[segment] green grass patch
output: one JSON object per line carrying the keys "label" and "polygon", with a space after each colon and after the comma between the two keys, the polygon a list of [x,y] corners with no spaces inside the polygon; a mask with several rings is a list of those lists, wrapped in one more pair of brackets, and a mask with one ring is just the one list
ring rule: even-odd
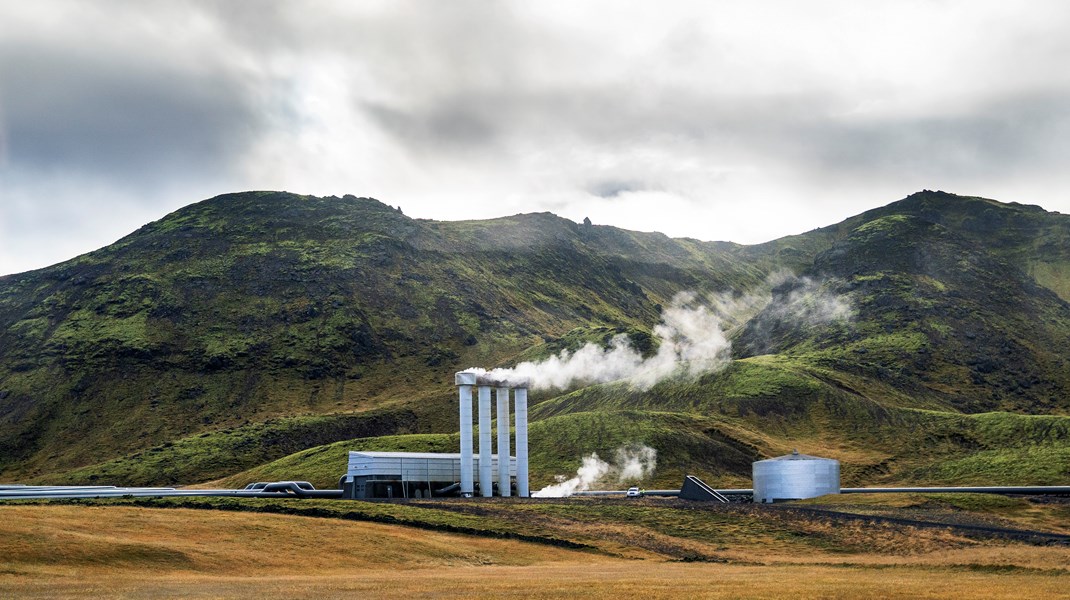
{"label": "green grass patch", "polygon": [[458,452],[459,443],[457,434],[415,434],[413,435],[386,436],[348,440],[308,449],[224,478],[213,483],[222,487],[242,487],[255,481],[277,481],[286,480],[309,481],[318,488],[336,488],[339,480],[346,473],[349,451],[420,452],[432,452],[449,453]]}
{"label": "green grass patch", "polygon": [[[360,414],[328,415],[277,419],[251,425],[195,435],[102,463],[33,479],[32,483],[66,485],[101,484],[123,486],[184,485],[225,477],[291,454],[296,451],[320,446],[325,442],[358,437],[362,433],[369,435],[379,432],[385,433],[413,426],[413,417],[407,411],[395,412],[383,410]],[[333,485],[345,470],[345,459],[336,467],[333,479],[316,478],[320,482],[329,481]]]}

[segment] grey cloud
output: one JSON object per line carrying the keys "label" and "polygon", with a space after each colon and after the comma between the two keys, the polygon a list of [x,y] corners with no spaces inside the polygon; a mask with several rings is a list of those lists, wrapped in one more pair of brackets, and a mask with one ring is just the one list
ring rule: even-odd
{"label": "grey cloud", "polygon": [[[905,116],[860,117],[839,115],[835,109],[842,100],[835,94],[786,95],[778,97],[739,98],[698,90],[682,90],[671,97],[652,101],[631,97],[627,88],[604,88],[563,93],[492,92],[459,94],[439,102],[409,109],[376,107],[370,111],[377,122],[415,153],[453,149],[492,155],[518,141],[541,144],[548,149],[570,144],[620,154],[633,147],[657,147],[686,156],[755,159],[830,180],[880,178],[888,180],[905,174],[957,178],[1037,175],[1060,165],[1070,153],[1070,94],[1049,92],[989,100],[969,110]],[[616,196],[620,191],[646,187],[616,180],[586,185],[589,192],[601,197]]]}
{"label": "grey cloud", "polygon": [[18,48],[0,47],[0,98],[7,123],[8,159],[13,166],[42,171],[58,170],[92,172],[99,176],[153,183],[176,176],[196,177],[222,174],[263,125],[253,90],[241,77],[211,69],[191,70],[142,57],[103,57],[75,50],[60,53],[47,46],[26,46]]}
{"label": "grey cloud", "polygon": [[[901,197],[903,183],[982,194],[998,179],[1063,191],[1070,133],[1070,79],[1065,68],[1070,39],[1060,32],[1068,11],[1064,2],[1039,2],[1018,13],[1003,3],[958,1],[881,6],[895,24],[887,28],[850,2],[824,4],[827,15],[870,27],[873,37],[850,36],[788,0],[752,8],[734,3],[672,2],[647,11],[642,5],[463,1],[295,2],[283,0],[95,1],[39,0],[0,5],[0,221],[14,222],[12,197],[26,204],[92,183],[105,210],[110,196],[167,209],[210,193],[270,186],[315,193],[390,194],[414,216],[442,216],[443,198],[466,198],[466,216],[497,216],[508,196],[514,211],[554,210],[609,221],[598,209],[611,205],[614,217],[643,209],[645,192],[710,210],[720,223],[760,202],[769,215],[788,204],[836,194],[842,211],[813,226],[855,213],[860,190],[874,203]],[[663,211],[631,220],[671,234],[683,219]],[[879,104],[884,112],[851,111]]]}
{"label": "grey cloud", "polygon": [[817,173],[850,173],[862,177],[876,175],[891,177],[908,171],[931,176],[966,177],[984,176],[991,177],[1037,174],[1059,165],[1070,152],[1070,95],[1042,93],[991,100],[974,109],[956,114],[858,120],[828,120],[791,139],[809,139],[809,144],[794,146],[798,155],[790,157],[802,168]]}
{"label": "grey cloud", "polygon": [[365,109],[381,127],[409,146],[410,151],[422,153],[435,153],[447,150],[489,149],[495,142],[504,127],[496,120],[502,117],[472,104],[446,102],[417,111],[409,111],[385,105],[372,103],[365,105]]}
{"label": "grey cloud", "polygon": [[588,186],[587,191],[593,195],[602,198],[610,199],[618,197],[625,193],[647,190],[651,189],[647,184],[637,181],[604,179],[599,180]]}
{"label": "grey cloud", "polygon": [[679,90],[657,93],[644,92],[628,82],[598,87],[563,90],[517,89],[462,90],[408,107],[367,106],[369,112],[404,143],[443,145],[481,143],[505,137],[578,139],[587,144],[606,145],[671,138],[722,144],[743,140],[745,136],[756,141],[796,126],[799,119],[808,119],[809,112],[827,105],[829,101],[817,95],[789,95],[770,97],[745,97],[702,90]]}

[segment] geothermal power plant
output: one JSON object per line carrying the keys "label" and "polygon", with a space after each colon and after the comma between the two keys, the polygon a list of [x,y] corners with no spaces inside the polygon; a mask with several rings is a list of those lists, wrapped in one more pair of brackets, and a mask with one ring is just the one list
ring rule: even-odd
{"label": "geothermal power plant", "polygon": [[[516,496],[524,498],[529,497],[528,455],[527,382],[497,380],[476,372],[465,371],[454,374],[459,396],[459,411],[460,453],[350,452],[347,472],[342,481],[343,497],[354,499],[383,498],[418,498],[454,495],[471,498],[476,495],[477,485],[480,497],[511,496],[515,484]],[[474,451],[473,406],[473,391],[477,399],[479,431],[478,456]],[[515,457],[511,455],[510,429],[515,429]],[[492,433],[496,426],[497,432],[496,440]],[[492,416],[492,394],[494,399]]]}
{"label": "geothermal power plant", "polygon": [[[347,470],[339,481],[339,489],[317,491],[309,482],[291,481],[251,483],[243,489],[126,488],[110,486],[46,486],[0,485],[0,500],[114,497],[209,496],[295,498],[416,499],[443,497],[510,497],[529,498],[528,382],[497,379],[481,371],[468,370],[454,374],[458,391],[460,452],[456,453],[349,451]],[[787,455],[752,463],[753,489],[716,489],[688,474],[679,490],[649,490],[639,495],[672,496],[690,500],[722,502],[753,499],[757,504],[812,498],[828,494],[898,492],[929,493],[954,492],[1045,495],[1070,495],[1070,486],[1025,486],[840,488],[840,464],[836,460],[800,454],[797,450]],[[478,413],[478,453],[474,446],[473,407],[474,398]],[[592,491],[573,494],[602,496],[625,495],[625,491]],[[510,431],[515,431],[515,439],[510,439]]]}

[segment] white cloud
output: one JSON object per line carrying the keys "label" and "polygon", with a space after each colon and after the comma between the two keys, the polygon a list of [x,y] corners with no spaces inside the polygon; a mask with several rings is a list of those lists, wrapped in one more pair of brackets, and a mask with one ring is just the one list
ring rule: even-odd
{"label": "white cloud", "polygon": [[[290,2],[80,2],[41,0],[0,6],[0,133],[0,229],[20,228],[17,237],[0,240],[1,272],[38,266],[113,241],[113,230],[25,215],[27,200],[56,213],[80,202],[112,216],[107,225],[129,231],[177,206],[217,193],[266,188],[308,193],[370,195],[426,218],[471,218],[550,210],[574,219],[701,238],[756,242],[821,226],[927,187],[1070,210],[1070,178],[1063,167],[1070,152],[1070,39],[1060,30],[1070,17],[1070,5],[1052,0],[1027,4],[970,1],[666,2],[319,2],[314,5]],[[98,192],[77,199],[85,180]]]}

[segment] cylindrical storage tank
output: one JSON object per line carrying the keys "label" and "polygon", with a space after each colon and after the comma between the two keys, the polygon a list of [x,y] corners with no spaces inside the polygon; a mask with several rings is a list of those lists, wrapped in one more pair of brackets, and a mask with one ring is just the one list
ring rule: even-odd
{"label": "cylindrical storage tank", "polygon": [[784,500],[806,499],[824,495],[840,493],[840,466],[837,460],[822,458],[800,454],[795,451],[790,455],[754,462],[752,467],[754,502],[766,503]]}

